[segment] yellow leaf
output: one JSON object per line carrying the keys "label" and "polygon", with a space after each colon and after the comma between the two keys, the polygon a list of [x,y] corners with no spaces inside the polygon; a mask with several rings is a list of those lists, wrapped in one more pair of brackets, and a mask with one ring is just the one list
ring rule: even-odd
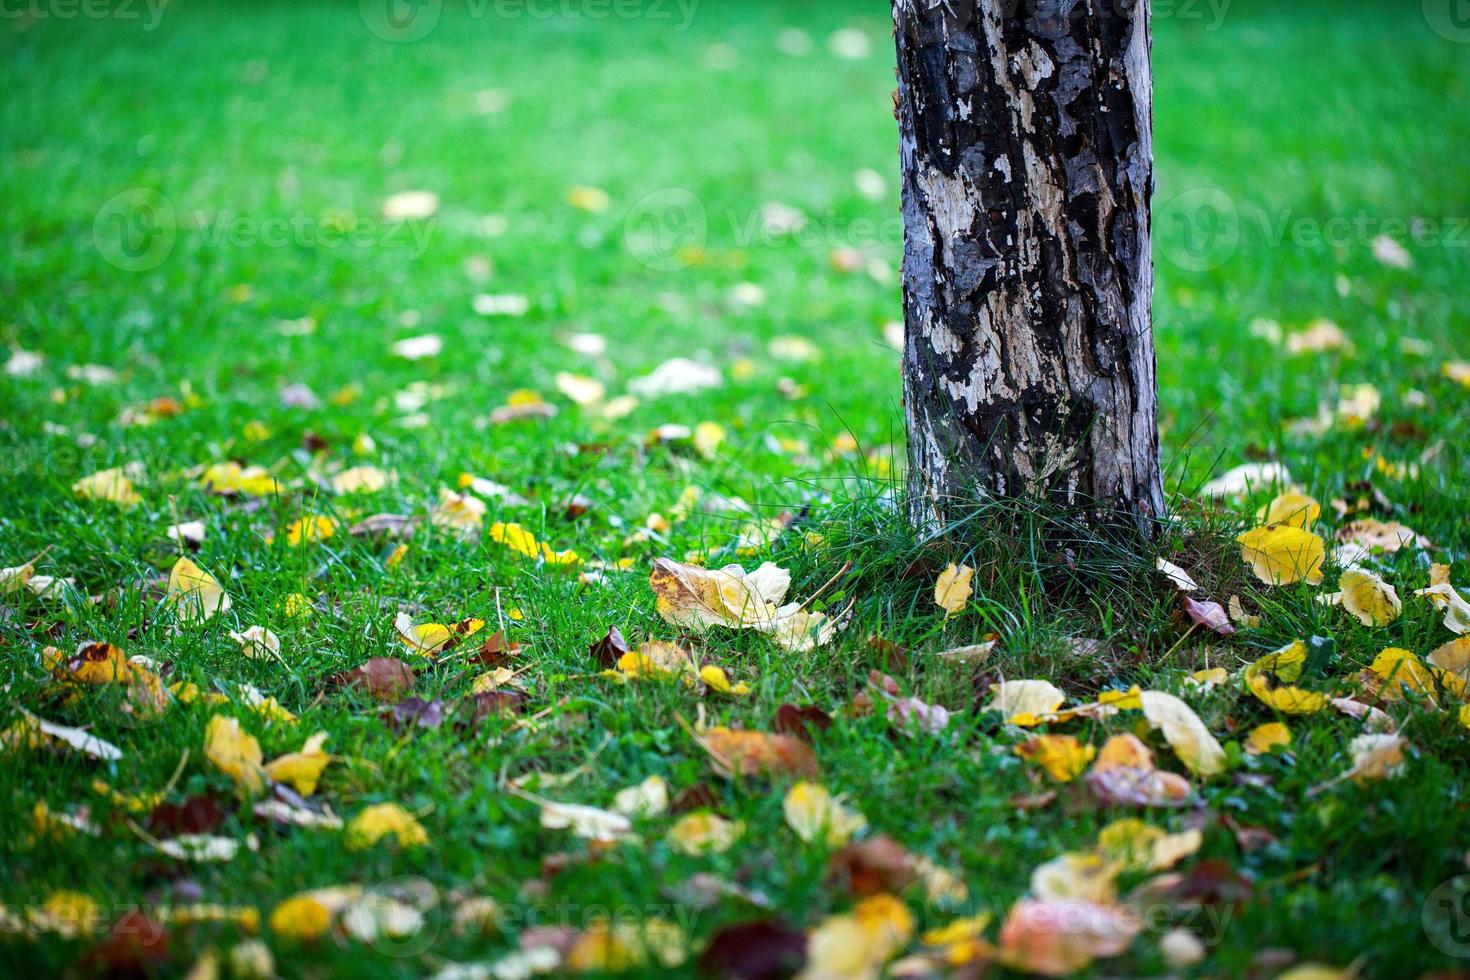
{"label": "yellow leaf", "polygon": [[1244,560],[1250,564],[1255,575],[1266,584],[1281,585],[1304,581],[1310,584],[1319,584],[1322,580],[1322,566],[1325,559],[1325,544],[1319,536],[1303,529],[1287,525],[1275,525],[1255,528],[1238,536]]}
{"label": "yellow leaf", "polygon": [[700,630],[717,625],[733,628],[772,629],[776,621],[778,609],[790,585],[790,573],[768,561],[749,574],[739,565],[732,564],[713,570],[658,557],[654,562],[649,584],[657,597],[657,611],[667,621],[675,625]]}
{"label": "yellow leaf", "polygon": [[715,665],[705,665],[699,669],[699,678],[711,689],[721,693],[733,696],[744,696],[750,694],[750,688],[746,683],[742,682],[732,685],[724,669]]}
{"label": "yellow leaf", "polygon": [[1401,602],[1394,588],[1375,573],[1359,569],[1348,569],[1340,578],[1341,606],[1366,626],[1386,626],[1397,618],[1401,609]]}
{"label": "yellow leaf", "polygon": [[578,186],[569,187],[566,196],[567,202],[572,206],[578,209],[595,213],[606,211],[611,203],[611,199],[607,192],[594,186]]}
{"label": "yellow leaf", "polygon": [[280,756],[265,766],[265,773],[273,781],[291,784],[301,795],[308,796],[314,793],[321,774],[332,758],[321,749],[328,735],[324,732],[319,732],[307,739],[300,751]]}
{"label": "yellow leaf", "polygon": [[286,539],[289,546],[295,547],[327,540],[335,534],[337,524],[332,518],[320,515],[307,515],[292,522],[286,529]]}
{"label": "yellow leaf", "polygon": [[1059,782],[1070,782],[1081,775],[1096,755],[1096,750],[1093,746],[1082,743],[1073,735],[1046,734],[1031,739],[1015,747],[1015,753],[1042,767],[1051,778]]}
{"label": "yellow leaf", "polygon": [[1450,569],[1448,565],[1435,563],[1431,567],[1428,588],[1416,590],[1415,596],[1428,598],[1435,607],[1443,611],[1443,621],[1445,626],[1453,632],[1461,635],[1470,634],[1470,603],[1453,585],[1450,580]]}
{"label": "yellow leaf", "polygon": [[708,812],[687,813],[674,823],[668,834],[669,843],[676,850],[682,853],[695,856],[722,853],[730,848],[743,835],[744,824],[737,821],[732,822]]}
{"label": "yellow leaf", "polygon": [[490,529],[490,535],[493,540],[524,556],[532,558],[539,557],[540,547],[535,537],[518,523],[509,523],[495,522]]}
{"label": "yellow leaf", "polygon": [[92,474],[79,480],[72,485],[72,492],[82,498],[112,503],[125,509],[130,509],[141,503],[142,499],[135,489],[124,466],[105,470]]}
{"label": "yellow leaf", "polygon": [[1360,784],[1395,777],[1401,774],[1405,761],[1404,752],[1407,742],[1400,735],[1393,733],[1371,733],[1357,736],[1349,743],[1349,751],[1353,764],[1345,776]]}
{"label": "yellow leaf", "polygon": [[216,767],[230,777],[242,791],[258,794],[264,787],[265,774],[262,766],[262,754],[258,740],[243,731],[237,719],[215,714],[209,721],[206,732],[205,755]]}
{"label": "yellow leaf", "polygon": [[193,624],[205,622],[217,613],[227,611],[231,608],[231,601],[216,578],[186,557],[180,557],[170,572],[167,595],[168,599],[180,621],[186,624]]}
{"label": "yellow leaf", "polygon": [[427,844],[428,838],[426,831],[411,814],[398,804],[390,802],[372,805],[359,812],[348,824],[346,830],[346,844],[349,849],[360,850],[371,847],[385,837],[391,836],[399,846],[414,847]]}
{"label": "yellow leaf", "polygon": [[713,458],[726,437],[726,430],[716,422],[707,421],[696,424],[692,440],[693,446],[704,458]]}
{"label": "yellow leaf", "polygon": [[230,631],[229,636],[240,645],[241,651],[247,658],[278,657],[281,646],[280,638],[264,627],[257,625],[247,628],[244,632]]}
{"label": "yellow leaf", "polygon": [[1255,727],[1248,735],[1245,742],[1247,751],[1253,754],[1267,754],[1277,747],[1290,745],[1292,738],[1291,732],[1285,724],[1278,722],[1269,722]]}
{"label": "yellow leaf", "polygon": [[1102,854],[1125,870],[1166,870],[1197,851],[1202,843],[1204,835],[1196,828],[1176,834],[1170,834],[1137,818],[1123,818],[1113,822],[1099,832],[1098,846]]}
{"label": "yellow leaf", "polygon": [[457,494],[441,486],[439,490],[439,502],[430,515],[430,522],[433,527],[445,529],[465,538],[471,537],[479,532],[487,509],[486,504],[478,498],[468,493]]}
{"label": "yellow leaf", "polygon": [[561,371],[555,375],[556,386],[564,395],[579,406],[588,406],[603,402],[606,392],[602,382],[587,376]]}
{"label": "yellow leaf", "polygon": [[1040,717],[1055,711],[1065,700],[1065,694],[1046,680],[1014,680],[992,684],[990,689],[994,697],[985,710],[999,711],[1006,720],[1014,723],[1016,718],[1032,723],[1039,723]]}
{"label": "yellow leaf", "polygon": [[1065,852],[1035,868],[1029,882],[1031,890],[1038,898],[1060,900],[1077,900],[1110,905],[1116,898],[1115,879],[1123,866],[1096,852]]}
{"label": "yellow leaf", "polygon": [[277,493],[280,488],[273,475],[262,467],[253,465],[245,467],[233,461],[209,465],[198,478],[200,482],[209,492],[225,495],[265,496]]}
{"label": "yellow leaf", "polygon": [[384,488],[387,483],[387,476],[382,470],[370,465],[360,465],[343,471],[332,478],[333,489],[339,494],[374,493]]}
{"label": "yellow leaf", "polygon": [[332,912],[311,893],[304,893],[287,899],[277,904],[270,914],[269,927],[272,933],[283,938],[308,941],[316,939],[325,934],[330,926]]}
{"label": "yellow leaf", "polygon": [[820,838],[828,847],[835,848],[843,846],[856,833],[866,826],[866,820],[860,812],[846,806],[822,785],[807,781],[797,781],[788,791],[783,802],[783,812],[787,823],[802,840],[809,843]]}
{"label": "yellow leaf", "polygon": [[1276,710],[1288,714],[1306,714],[1321,711],[1328,705],[1330,700],[1327,695],[1293,686],[1276,684],[1272,680],[1292,682],[1300,678],[1307,654],[1305,642],[1297,640],[1259,659],[1246,667],[1243,673],[1248,687],[1256,698]]}
{"label": "yellow leaf", "polygon": [[1389,647],[1381,651],[1374,659],[1369,669],[1382,685],[1379,692],[1383,699],[1389,701],[1402,700],[1408,692],[1434,700],[1435,687],[1433,674],[1412,651],[1400,648]]}
{"label": "yellow leaf", "polygon": [[973,593],[972,579],[974,569],[967,565],[950,563],[938,577],[935,588],[934,601],[945,610],[947,617],[961,611],[968,602]]}
{"label": "yellow leaf", "polygon": [[1143,691],[1140,696],[1143,712],[1150,725],[1160,730],[1177,755],[1193,773],[1207,777],[1223,771],[1225,760],[1224,750],[1189,706],[1173,695],[1156,691]]}
{"label": "yellow leaf", "polygon": [[654,775],[648,777],[639,784],[625,788],[617,793],[614,799],[613,809],[624,816],[647,819],[662,815],[669,807],[668,785],[662,776]]}
{"label": "yellow leaf", "polygon": [[452,624],[430,623],[415,625],[408,613],[400,613],[395,619],[395,628],[402,643],[411,650],[423,656],[430,657],[463,638],[477,633],[485,624],[482,619],[468,618]]}
{"label": "yellow leaf", "polygon": [[1257,513],[1257,520],[1264,525],[1287,525],[1305,530],[1310,529],[1320,515],[1321,509],[1320,504],[1312,497],[1302,493],[1291,491],[1277,496]]}

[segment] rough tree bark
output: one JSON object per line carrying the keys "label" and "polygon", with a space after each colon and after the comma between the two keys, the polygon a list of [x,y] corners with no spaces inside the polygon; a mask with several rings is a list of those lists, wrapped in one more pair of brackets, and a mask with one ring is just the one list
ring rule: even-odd
{"label": "rough tree bark", "polygon": [[1094,519],[1125,519],[1147,533],[1164,511],[1157,433],[1155,371],[1150,315],[1152,284],[1148,213],[1152,184],[1152,126],[1148,0],[893,0],[899,80],[895,106],[900,132],[904,232],[905,396],[912,517],[924,528],[959,515],[987,496],[1042,494],[1085,510]]}

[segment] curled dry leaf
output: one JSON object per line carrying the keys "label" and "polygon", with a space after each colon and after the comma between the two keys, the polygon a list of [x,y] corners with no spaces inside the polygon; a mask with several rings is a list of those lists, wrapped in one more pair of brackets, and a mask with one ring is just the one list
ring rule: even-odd
{"label": "curled dry leaf", "polygon": [[88,756],[105,761],[116,761],[123,758],[123,752],[116,746],[81,729],[54,723],[38,717],[23,708],[18,708],[20,717],[8,727],[0,731],[0,750],[19,749],[31,750],[54,747],[59,744]]}
{"label": "curled dry leaf", "polygon": [[1199,585],[1179,566],[1160,557],[1156,559],[1156,569],[1165,575],[1178,590],[1185,593],[1199,590]]}
{"label": "curled dry leaf", "polygon": [[1339,604],[1365,626],[1374,627],[1384,626],[1396,620],[1401,610],[1401,602],[1394,587],[1375,573],[1359,569],[1351,569],[1344,572],[1340,578]]}
{"label": "curled dry leaf", "polygon": [[622,814],[580,804],[562,803],[531,797],[527,794],[523,794],[541,807],[540,820],[542,827],[549,829],[571,829],[576,836],[591,840],[609,842],[630,837],[632,829],[631,821]]}
{"label": "curled dry leaf", "polygon": [[264,627],[257,625],[248,628],[242,632],[230,631],[228,636],[240,646],[242,654],[249,658],[270,657],[279,657],[281,646],[280,638]]}
{"label": "curled dry leaf", "polygon": [[1459,635],[1470,634],[1470,603],[1461,592],[1456,589],[1450,580],[1450,569],[1448,565],[1437,563],[1431,566],[1429,578],[1429,587],[1415,591],[1415,596],[1429,599],[1432,604],[1443,612],[1443,622],[1446,628]]}
{"label": "curled dry leaf", "polygon": [[629,646],[617,626],[610,626],[605,636],[593,643],[589,648],[589,652],[593,660],[604,668],[614,668],[622,657],[630,652]]}
{"label": "curled dry leaf", "polygon": [[940,705],[927,703],[916,697],[906,697],[890,701],[888,707],[888,718],[891,723],[910,733],[916,730],[926,734],[938,734],[946,728],[950,720],[951,714],[948,709]]}
{"label": "curled dry leaf", "polygon": [[1221,635],[1233,635],[1236,630],[1225,610],[1219,603],[1212,600],[1199,601],[1181,592],[1179,597],[1181,605],[1188,617],[1195,623],[1205,627]]}

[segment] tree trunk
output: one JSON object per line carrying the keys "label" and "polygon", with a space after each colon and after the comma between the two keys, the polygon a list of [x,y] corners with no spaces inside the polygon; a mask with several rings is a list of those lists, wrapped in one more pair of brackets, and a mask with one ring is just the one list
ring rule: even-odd
{"label": "tree trunk", "polygon": [[896,108],[900,131],[904,231],[905,399],[912,517],[923,528],[959,516],[987,496],[1042,495],[1086,511],[1093,520],[1126,520],[1147,534],[1164,511],[1157,432],[1155,369],[1150,317],[1152,287],[1148,207],[1153,182],[1148,0],[893,0],[898,60]]}

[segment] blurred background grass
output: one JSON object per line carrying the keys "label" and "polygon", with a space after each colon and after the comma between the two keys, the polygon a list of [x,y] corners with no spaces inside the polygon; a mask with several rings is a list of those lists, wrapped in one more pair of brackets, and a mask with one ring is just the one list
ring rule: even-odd
{"label": "blurred background grass", "polygon": [[[804,381],[866,442],[891,440],[897,418],[898,377],[879,325],[900,317],[890,22],[882,4],[623,0],[485,0],[479,3],[117,3],[70,15],[58,0],[33,0],[0,25],[1,286],[10,341],[77,361],[131,362],[142,386],[187,378],[228,414],[289,378],[326,391],[351,381],[396,384],[410,369],[380,356],[389,342],[421,325],[445,335],[455,356],[439,370],[474,387],[465,409],[493,402],[514,386],[545,386],[561,355],[544,356],[547,335],[563,326],[606,333],[617,372],[645,371],[670,353],[753,354],[773,334],[809,335],[827,355]],[[1167,460],[1187,446],[1199,466],[1273,448],[1284,420],[1312,414],[1337,381],[1374,381],[1391,396],[1434,375],[1398,350],[1404,334],[1428,340],[1438,358],[1464,352],[1470,241],[1467,173],[1469,46],[1428,4],[1383,2],[1271,4],[1257,0],[1180,0],[1155,6],[1157,329]],[[129,272],[112,264],[100,213],[134,207],[142,194],[179,228],[157,268]],[[702,261],[646,264],[627,232],[665,214],[670,192],[703,214]],[[1286,360],[1246,330],[1257,317],[1296,327],[1323,315],[1343,325],[1360,356]],[[428,188],[444,201],[435,218],[397,232],[378,215],[385,194]],[[527,293],[532,309],[524,319],[487,321],[470,310],[479,291]],[[792,239],[751,234],[764,203],[800,208],[811,224]],[[1410,248],[1413,270],[1386,269],[1371,258],[1371,240],[1385,227]],[[712,408],[756,421],[781,408],[773,393],[744,393]],[[612,205],[596,215],[566,205],[571,185],[605,188]],[[832,249],[859,247],[877,275],[833,271]],[[322,325],[311,338],[282,338],[269,323],[310,314]],[[765,304],[750,310],[730,301],[730,288],[747,280],[765,289]],[[360,238],[323,243],[322,230],[356,222]],[[854,187],[859,168],[883,176],[871,199]],[[1334,220],[1352,225],[1327,243],[1311,237]],[[1439,225],[1437,241],[1411,240],[1426,220]]]}

